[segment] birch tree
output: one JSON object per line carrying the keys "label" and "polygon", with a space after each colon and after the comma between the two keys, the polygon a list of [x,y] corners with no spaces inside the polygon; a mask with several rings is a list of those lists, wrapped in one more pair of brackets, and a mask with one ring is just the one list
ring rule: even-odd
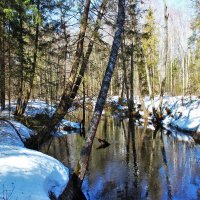
{"label": "birch tree", "polygon": [[162,67],[163,67],[162,70],[162,74],[159,75],[161,75],[160,90],[160,99],[159,106],[158,110],[159,108],[159,114],[161,118],[162,112],[162,106],[164,93],[166,81],[166,72],[167,68],[168,54],[168,21],[169,15],[168,11],[167,0],[163,0],[164,4],[164,20],[165,24],[164,29],[164,51]]}
{"label": "birch tree", "polygon": [[[82,184],[87,168],[92,147],[93,142],[96,132],[101,116],[108,92],[112,76],[115,66],[119,49],[121,40],[121,36],[123,31],[123,27],[125,18],[125,0],[119,0],[118,3],[118,19],[117,17],[118,28],[115,34],[109,59],[106,71],[102,82],[102,86],[98,96],[94,112],[91,120],[86,139],[86,141],[81,151],[80,158],[75,168],[73,175],[66,188],[62,195],[58,198],[61,200],[67,199],[73,199],[74,195],[72,191],[76,187],[80,188]],[[73,184],[76,183],[75,185]]]}

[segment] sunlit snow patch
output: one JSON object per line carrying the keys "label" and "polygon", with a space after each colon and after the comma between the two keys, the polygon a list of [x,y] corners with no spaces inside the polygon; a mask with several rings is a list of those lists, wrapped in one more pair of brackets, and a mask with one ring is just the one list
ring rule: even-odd
{"label": "sunlit snow patch", "polygon": [[30,150],[22,147],[12,146],[0,145],[0,199],[4,199],[6,195],[11,197],[8,199],[33,200],[49,200],[49,191],[53,192],[57,197],[61,194],[65,187],[69,179],[69,171],[58,161],[51,157],[36,151]]}

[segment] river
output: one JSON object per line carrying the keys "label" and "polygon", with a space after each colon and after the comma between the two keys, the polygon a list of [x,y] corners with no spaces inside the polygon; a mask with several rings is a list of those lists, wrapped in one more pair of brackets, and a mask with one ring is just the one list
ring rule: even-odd
{"label": "river", "polygon": [[[181,136],[175,137],[169,132],[162,130],[154,131],[143,126],[136,126],[133,124],[129,125],[128,120],[121,120],[106,117],[102,117],[93,146],[88,169],[85,179],[83,183],[82,189],[87,199],[96,200],[122,199],[126,200],[131,199],[165,200],[165,199],[194,200],[200,199],[200,145],[190,141],[181,141]],[[55,138],[43,147],[42,151],[56,158],[69,168],[73,169],[79,157],[81,148],[84,141],[83,137],[76,133],[71,133],[64,136]],[[111,145],[106,148],[98,148],[100,145],[97,138],[106,139]]]}

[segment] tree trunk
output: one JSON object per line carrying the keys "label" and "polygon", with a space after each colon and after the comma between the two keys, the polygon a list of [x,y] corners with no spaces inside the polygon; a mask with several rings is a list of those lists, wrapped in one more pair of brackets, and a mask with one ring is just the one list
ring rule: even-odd
{"label": "tree trunk", "polygon": [[0,35],[1,33],[0,40],[0,49],[1,47],[0,52],[0,90],[1,92],[0,97],[0,101],[1,109],[4,110],[5,108],[5,73],[6,75],[5,70],[5,35],[4,37],[5,19],[3,15],[2,18],[2,23],[0,23]]}
{"label": "tree trunk", "polygon": [[[98,31],[100,27],[100,22],[104,14],[105,10],[108,0],[103,0],[102,4],[101,4],[99,13],[98,14],[97,19],[93,33],[93,36],[88,45],[87,51],[84,57],[83,58],[81,66],[78,74],[76,80],[72,81],[75,77],[75,73],[74,75],[71,75],[75,72],[71,72],[71,74],[64,92],[59,105],[53,116],[50,121],[48,126],[44,129],[43,129],[39,135],[39,138],[37,142],[38,144],[36,145],[41,145],[44,141],[48,140],[51,136],[51,132],[56,129],[58,124],[64,117],[68,110],[72,105],[74,98],[75,98],[82,80],[84,73],[87,68],[89,60],[93,47],[95,39],[95,36]],[[85,22],[80,25],[85,27],[81,27],[80,30],[80,34],[81,36],[85,35],[85,33],[87,25],[87,21]],[[87,0],[86,2],[85,11],[85,15],[82,17],[88,17],[90,2]],[[75,58],[75,63],[77,63],[77,58]],[[74,64],[72,65],[74,66],[78,68],[79,67]],[[81,48],[83,48],[83,44],[82,43]],[[81,45],[77,45],[78,48]],[[84,31],[84,34],[81,32]],[[84,38],[81,39],[84,40]]]}
{"label": "tree trunk", "polygon": [[183,55],[181,63],[182,67],[182,102],[185,96],[185,60],[184,55]]}
{"label": "tree trunk", "polygon": [[123,83],[126,89],[126,93],[127,103],[129,100],[129,87],[127,77],[126,62],[125,54],[124,49],[125,45],[125,41],[124,32],[123,34],[123,38],[121,44],[122,61],[122,65],[124,74],[122,75],[124,75],[123,78]]}
{"label": "tree trunk", "polygon": [[[38,46],[39,28],[39,23],[37,20],[36,25],[35,39],[34,44],[34,51],[32,67],[31,72],[30,80],[30,84],[28,90],[26,94],[23,94],[23,86],[21,86],[21,90],[20,95],[18,99],[18,103],[17,103],[15,115],[22,115],[24,113],[27,106],[28,102],[30,98],[31,92],[33,88],[33,83],[35,75],[35,71],[37,63],[37,56]],[[39,16],[40,13],[39,8],[40,4],[40,0],[38,0],[37,3],[37,15]],[[23,74],[23,67],[22,69],[22,76]]]}
{"label": "tree trunk", "polygon": [[[76,181],[76,185],[79,189],[80,188],[85,175],[92,147],[93,142],[95,135],[100,119],[106,99],[108,92],[112,76],[114,70],[120,44],[121,40],[121,35],[123,30],[123,26],[125,18],[124,5],[125,7],[125,0],[119,0],[118,5],[118,29],[115,34],[109,60],[107,67],[102,84],[102,85],[97,101],[93,115],[90,124],[85,144],[84,144],[80,155],[80,159],[76,166],[73,176],[77,177]],[[74,189],[71,184],[72,184],[73,180],[71,179],[68,184],[62,195],[59,198],[60,200],[65,199],[73,199],[73,195],[68,196],[69,192],[73,190]]]}
{"label": "tree trunk", "polygon": [[85,105],[86,95],[85,80],[84,79],[82,83],[83,89],[83,102],[82,107],[83,105],[83,111],[82,109],[83,113],[82,118],[81,128],[81,132],[84,137],[85,135],[85,123],[86,119],[85,121],[86,117],[86,113],[85,110],[86,112],[85,107],[86,109]]}
{"label": "tree trunk", "polygon": [[22,100],[23,96],[24,82],[24,41],[23,34],[24,30],[23,21],[23,12],[22,7],[20,7],[19,11],[19,15],[20,31],[20,35],[18,40],[19,44],[19,58],[20,62],[19,77],[20,75],[19,80],[18,86],[19,88],[19,93],[17,101],[16,109],[14,114],[19,116],[22,111]]}
{"label": "tree trunk", "polygon": [[144,66],[145,64],[145,69],[147,78],[147,82],[148,86],[149,94],[151,102],[152,110],[152,111],[155,116],[155,111],[156,113],[155,109],[154,96],[151,83],[150,78],[149,67],[148,69],[147,63],[145,58]]}
{"label": "tree trunk", "polygon": [[189,83],[190,77],[190,69],[189,71],[190,63],[190,52],[189,52],[187,57],[186,70],[186,92],[188,96],[189,92],[189,88],[190,86],[189,87],[190,81]]}
{"label": "tree trunk", "polygon": [[159,114],[161,118],[162,114],[162,107],[164,91],[165,90],[166,78],[167,61],[168,59],[168,17],[169,19],[168,9],[167,5],[166,0],[163,0],[164,4],[164,11],[165,27],[164,29],[165,35],[164,41],[165,39],[164,44],[164,53],[163,66],[164,70],[163,68],[162,73],[163,74],[161,79],[160,94],[160,99],[159,106],[158,110],[159,108]]}
{"label": "tree trunk", "polygon": [[144,113],[144,116],[142,116],[146,119],[148,118],[149,114],[145,106],[145,104],[142,93],[142,74],[141,69],[140,71],[137,64],[136,67],[137,77],[138,75],[137,80],[138,93],[142,109]]}
{"label": "tree trunk", "polygon": [[87,25],[89,11],[90,5],[90,0],[86,0],[84,9],[84,13],[81,22],[80,30],[75,56],[71,71],[66,86],[64,90],[59,104],[55,112],[48,123],[40,132],[36,138],[33,137],[29,142],[31,144],[27,144],[28,146],[31,145],[31,147],[36,148],[39,146],[51,137],[51,132],[56,129],[58,125],[61,120],[65,115],[68,109],[71,107],[73,100],[71,97],[72,92],[80,61],[83,54],[83,47],[84,41]]}
{"label": "tree trunk", "polygon": [[132,41],[131,48],[131,52],[132,50],[131,55],[131,64],[130,79],[130,93],[129,108],[129,113],[131,114],[134,110],[134,83],[133,85],[134,79],[134,54],[133,43]]}

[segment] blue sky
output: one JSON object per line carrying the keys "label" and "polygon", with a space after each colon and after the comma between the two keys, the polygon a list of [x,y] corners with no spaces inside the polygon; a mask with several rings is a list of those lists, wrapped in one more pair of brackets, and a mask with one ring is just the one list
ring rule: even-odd
{"label": "blue sky", "polygon": [[177,7],[178,8],[187,6],[188,2],[188,0],[187,1],[186,3],[186,0],[168,0],[169,6]]}
{"label": "blue sky", "polygon": [[190,0],[168,0],[169,7],[175,8],[178,9],[189,9],[190,11],[191,13],[193,9],[192,6],[192,1]]}

